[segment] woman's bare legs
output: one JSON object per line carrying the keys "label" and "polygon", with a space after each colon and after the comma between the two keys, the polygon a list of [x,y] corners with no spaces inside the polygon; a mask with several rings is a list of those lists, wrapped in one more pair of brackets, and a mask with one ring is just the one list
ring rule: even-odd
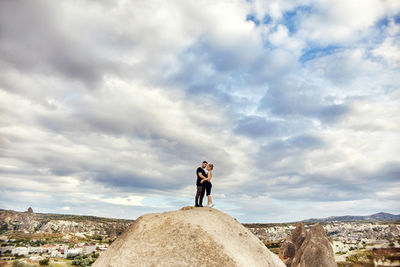
{"label": "woman's bare legs", "polygon": [[213,207],[214,205],[212,201],[212,196],[210,195],[208,195],[208,202],[207,206]]}

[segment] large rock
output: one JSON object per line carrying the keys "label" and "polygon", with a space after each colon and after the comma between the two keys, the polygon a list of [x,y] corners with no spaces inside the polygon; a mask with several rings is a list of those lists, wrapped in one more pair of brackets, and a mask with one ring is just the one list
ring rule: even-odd
{"label": "large rock", "polygon": [[97,267],[103,267],[112,266],[116,267],[141,266],[253,266],[270,266],[285,267],[284,263],[274,254],[267,249],[263,243],[246,228],[234,219],[226,214],[215,209],[187,207],[180,210],[162,213],[144,215],[138,219],[119,237],[110,246],[97,260],[92,266]]}
{"label": "large rock", "polygon": [[283,260],[287,267],[336,267],[337,265],[335,261],[333,250],[331,245],[327,237],[324,229],[321,225],[317,224],[311,227],[307,234],[307,232],[303,224],[297,224],[296,228],[282,245],[280,250],[279,257]]}
{"label": "large rock", "polygon": [[319,224],[315,224],[317,225],[312,226],[308,233],[306,238],[294,257],[291,267],[337,267],[332,247],[326,235],[324,228]]}
{"label": "large rock", "polygon": [[292,231],[291,236],[291,240],[295,246],[296,250],[300,248],[306,238],[307,234],[307,230],[306,229],[302,223],[297,223],[296,226],[296,228]]}
{"label": "large rock", "polygon": [[283,261],[286,265],[287,267],[291,267],[292,263],[292,261],[295,256],[296,251],[299,249],[306,238],[307,234],[307,231],[302,223],[298,223],[297,225],[296,223],[296,227],[291,233],[291,234],[282,245],[279,252],[279,256]]}

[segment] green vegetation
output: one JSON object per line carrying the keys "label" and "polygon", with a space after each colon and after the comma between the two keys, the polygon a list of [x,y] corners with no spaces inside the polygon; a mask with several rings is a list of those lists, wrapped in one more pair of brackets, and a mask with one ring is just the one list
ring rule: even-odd
{"label": "green vegetation", "polygon": [[1,234],[7,231],[8,229],[8,225],[6,224],[2,224],[4,225],[0,225],[0,234]]}
{"label": "green vegetation", "polygon": [[360,252],[356,254],[351,255],[347,257],[346,256],[346,261],[351,263],[353,264],[357,264],[357,266],[366,266],[364,267],[374,266],[373,263],[373,257],[370,251],[366,251],[364,252]]}
{"label": "green vegetation", "polygon": [[13,262],[12,267],[36,267],[39,265],[35,264],[28,264],[22,261],[17,260]]}
{"label": "green vegetation", "polygon": [[280,248],[281,244],[279,242],[275,242],[263,241],[264,245],[268,248]]}
{"label": "green vegetation", "polygon": [[99,256],[99,254],[94,253],[89,255],[83,256],[82,255],[74,257],[72,264],[76,266],[91,266],[92,262],[93,264]]}
{"label": "green vegetation", "polygon": [[40,266],[45,266],[49,265],[49,260],[50,262],[49,258],[45,258],[45,259],[39,261]]}
{"label": "green vegetation", "polygon": [[328,232],[327,235],[328,237],[334,235],[338,234],[340,232],[338,231],[331,231],[333,232]]}

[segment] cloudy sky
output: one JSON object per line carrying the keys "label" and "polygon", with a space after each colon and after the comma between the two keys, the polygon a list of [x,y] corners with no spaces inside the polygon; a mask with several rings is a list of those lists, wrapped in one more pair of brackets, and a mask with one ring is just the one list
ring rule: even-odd
{"label": "cloudy sky", "polygon": [[214,163],[213,191],[216,207],[243,222],[281,222],[338,215],[368,215],[379,211],[400,214],[400,1],[396,0],[221,0],[165,0],[103,1],[1,0],[0,9],[0,208],[24,211],[30,206],[37,212],[79,214],[134,219],[145,213],[171,210],[194,204],[196,168],[205,160]]}

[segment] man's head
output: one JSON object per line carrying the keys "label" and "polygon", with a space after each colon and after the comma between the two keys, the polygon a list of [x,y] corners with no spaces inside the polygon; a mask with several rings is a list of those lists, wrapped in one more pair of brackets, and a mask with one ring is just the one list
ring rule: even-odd
{"label": "man's head", "polygon": [[202,166],[200,167],[205,168],[206,168],[208,163],[206,162],[208,161],[203,161]]}

